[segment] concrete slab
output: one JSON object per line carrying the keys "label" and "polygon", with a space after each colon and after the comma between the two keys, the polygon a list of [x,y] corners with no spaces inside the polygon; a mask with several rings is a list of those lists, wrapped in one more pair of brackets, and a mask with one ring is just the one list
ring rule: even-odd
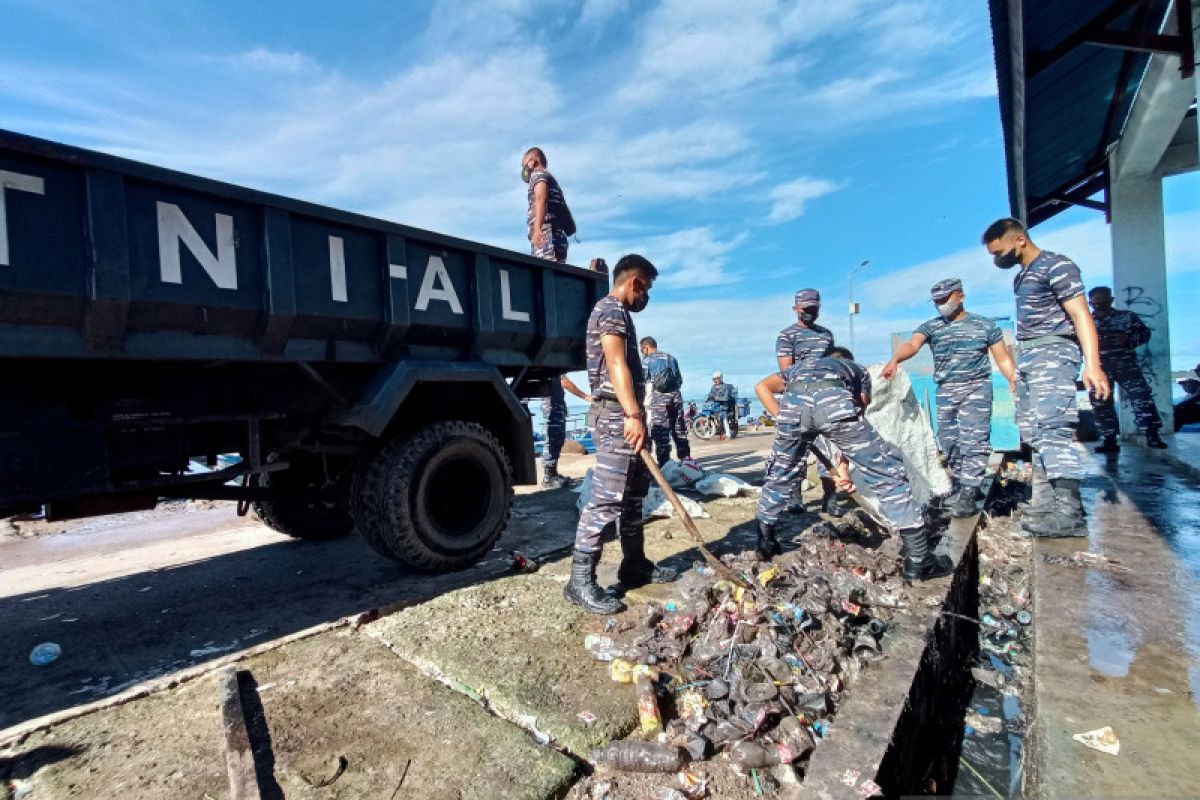
{"label": "concrete slab", "polygon": [[[605,619],[590,615],[563,600],[560,582],[538,575],[518,576],[464,589],[401,611],[363,627],[364,632],[389,646],[399,656],[471,697],[480,698],[502,717],[542,732],[568,751],[584,757],[598,745],[627,734],[636,724],[636,703],[632,687],[611,682],[604,666],[587,657],[583,642],[587,633],[601,630]],[[596,717],[592,723],[578,715],[586,712]]]}
{"label": "concrete slab", "polygon": [[[560,793],[574,779],[575,763],[553,750],[537,746],[523,731],[492,716],[474,702],[425,677],[373,640],[343,630],[314,637],[243,662],[258,690],[243,685],[243,697],[257,754],[263,797],[318,798],[392,798],[404,775],[405,796],[431,798],[493,797],[540,799]],[[172,691],[79,718],[25,739],[11,759],[11,777],[31,780],[34,797],[99,798],[223,797],[229,794],[222,750],[222,729],[215,674]],[[336,772],[339,756],[346,759],[345,771],[327,786],[317,786]]]}
{"label": "concrete slab", "polygon": [[[1200,602],[1200,526],[1195,515],[1200,485],[1195,477],[1164,467],[1160,452],[1125,447],[1117,460],[1092,459],[1083,494],[1089,513],[1089,539],[1037,541],[1034,554],[1034,598],[1040,610],[1035,647],[1035,788],[1040,796],[1196,796],[1200,756],[1200,630],[1194,622]],[[1109,724],[1122,744],[1116,757],[1085,748],[1071,736]],[[1101,554],[1118,563],[1089,566],[1048,562],[1080,550]]]}

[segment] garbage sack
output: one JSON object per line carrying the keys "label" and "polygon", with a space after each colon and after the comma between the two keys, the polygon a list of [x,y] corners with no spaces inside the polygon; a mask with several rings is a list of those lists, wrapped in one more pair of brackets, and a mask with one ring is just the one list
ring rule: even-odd
{"label": "garbage sack", "polygon": [[673,460],[668,460],[662,467],[663,476],[673,488],[685,488],[691,484],[691,479],[684,474],[680,462]]}
{"label": "garbage sack", "polygon": [[743,494],[747,495],[761,493],[761,488],[752,485],[738,477],[732,475],[720,473],[713,473],[695,482],[694,488],[703,494],[727,497],[733,497]]}
{"label": "garbage sack", "polygon": [[[674,509],[664,493],[658,486],[651,486],[647,495],[643,502],[643,519],[676,517]],[[574,490],[580,494],[575,505],[581,511],[585,507],[592,493],[593,471],[589,469],[579,487]],[[680,500],[687,511],[693,518],[709,518],[710,516],[699,503],[681,495]]]}
{"label": "garbage sack", "polygon": [[[676,516],[675,510],[663,491],[658,486],[652,486],[643,502],[643,519],[664,518]],[[680,501],[689,515],[694,518],[709,518],[710,516],[699,503],[689,498],[680,496]]]}
{"label": "garbage sack", "polygon": [[[873,388],[871,400],[866,410],[866,417],[881,437],[902,455],[915,500],[925,506],[932,498],[949,494],[952,489],[949,474],[941,465],[937,442],[927,417],[917,400],[908,375],[900,368],[890,381],[882,377],[882,364],[868,366]],[[863,491],[864,497],[873,500],[869,492]],[[865,489],[856,478],[856,486],[861,490]]]}

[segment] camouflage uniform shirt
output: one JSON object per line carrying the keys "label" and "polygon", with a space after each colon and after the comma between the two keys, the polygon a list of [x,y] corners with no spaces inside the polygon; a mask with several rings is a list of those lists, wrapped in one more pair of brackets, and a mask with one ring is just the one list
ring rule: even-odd
{"label": "camouflage uniform shirt", "polygon": [[610,294],[605,296],[594,306],[586,327],[586,360],[591,392],[594,396],[615,401],[617,397],[611,378],[601,342],[602,336],[613,335],[623,338],[625,342],[625,358],[631,373],[634,392],[640,405],[644,401],[645,379],[638,351],[636,330],[630,313],[616,297]]}
{"label": "camouflage uniform shirt", "polygon": [[[1151,331],[1136,313],[1128,310],[1113,309],[1107,316],[1093,315],[1099,338],[1099,349],[1102,356],[1119,357],[1130,353],[1134,349],[1147,343],[1151,337]],[[1116,336],[1120,334],[1124,334],[1127,340],[1125,344],[1116,344]]]}
{"label": "camouflage uniform shirt", "polygon": [[989,348],[1003,339],[1000,329],[993,320],[968,312],[963,318],[951,322],[940,316],[924,322],[915,332],[925,336],[933,355],[935,369],[934,376],[936,384],[965,382],[988,379],[992,373],[988,354]]}
{"label": "camouflage uniform shirt", "polygon": [[1014,279],[1014,290],[1016,297],[1017,325],[1016,339],[1025,340],[1054,335],[1074,338],[1076,334],[1072,321],[1062,306],[1068,301],[1084,294],[1084,285],[1077,265],[1067,257],[1043,250],[1028,267],[1023,268]]}
{"label": "camouflage uniform shirt", "polygon": [[777,357],[793,357],[796,364],[811,362],[823,357],[828,347],[834,344],[833,332],[815,323],[810,328],[796,323],[781,331],[777,337],[776,352]]}

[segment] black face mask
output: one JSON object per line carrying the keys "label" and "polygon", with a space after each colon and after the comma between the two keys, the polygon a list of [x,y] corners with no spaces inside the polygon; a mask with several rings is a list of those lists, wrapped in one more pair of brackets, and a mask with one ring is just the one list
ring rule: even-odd
{"label": "black face mask", "polygon": [[635,299],[630,305],[630,310],[635,313],[643,311],[647,306],[650,299],[648,293]]}
{"label": "black face mask", "polygon": [[993,261],[995,266],[1001,269],[1009,269],[1020,263],[1020,259],[1015,247],[1007,253],[995,255]]}
{"label": "black face mask", "polygon": [[531,177],[532,172],[528,166],[523,166],[521,173],[521,178],[523,182],[528,183]]}
{"label": "black face mask", "polygon": [[812,324],[819,318],[819,308],[807,308],[800,311],[799,315],[799,319],[806,324]]}

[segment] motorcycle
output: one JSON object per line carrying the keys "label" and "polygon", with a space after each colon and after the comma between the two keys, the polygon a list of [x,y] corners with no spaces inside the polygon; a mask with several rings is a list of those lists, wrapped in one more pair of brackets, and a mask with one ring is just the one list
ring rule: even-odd
{"label": "motorcycle", "polygon": [[714,402],[706,402],[703,407],[691,422],[691,430],[698,437],[705,440],[711,439],[715,436],[727,436],[732,439],[738,436],[738,424],[736,418],[727,417],[725,406]]}

